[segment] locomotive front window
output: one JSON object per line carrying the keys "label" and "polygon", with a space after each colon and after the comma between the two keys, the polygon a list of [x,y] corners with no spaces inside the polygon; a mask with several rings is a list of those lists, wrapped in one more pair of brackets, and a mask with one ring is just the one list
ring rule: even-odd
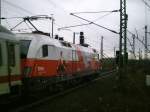
{"label": "locomotive front window", "polygon": [[21,57],[22,59],[27,57],[28,52],[31,41],[32,40],[20,40],[21,47],[20,51],[21,49]]}

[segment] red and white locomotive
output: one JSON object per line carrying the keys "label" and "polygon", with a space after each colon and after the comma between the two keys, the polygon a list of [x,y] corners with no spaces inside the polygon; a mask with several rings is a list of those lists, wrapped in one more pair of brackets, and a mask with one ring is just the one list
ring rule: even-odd
{"label": "red and white locomotive", "polygon": [[101,66],[100,66],[98,58],[98,54],[96,50],[87,46],[87,44],[84,44],[84,40],[80,39],[80,45],[76,45],[65,41],[62,40],[64,39],[55,39],[45,35],[33,33],[26,33],[22,34],[17,34],[17,39],[19,39],[20,43],[21,60],[22,78],[24,83],[28,85],[31,85],[27,88],[33,90],[42,88],[61,81],[65,81],[73,79],[78,77],[82,77],[87,76],[96,72],[100,69]]}

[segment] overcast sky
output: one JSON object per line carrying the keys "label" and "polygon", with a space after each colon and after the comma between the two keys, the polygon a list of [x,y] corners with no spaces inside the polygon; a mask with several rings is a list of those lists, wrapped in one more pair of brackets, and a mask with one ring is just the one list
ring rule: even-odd
{"label": "overcast sky", "polygon": [[[54,28],[55,26],[54,34],[58,34],[62,36],[68,41],[72,42],[72,40],[73,32],[77,32],[84,31],[86,44],[87,43],[88,43],[93,47],[99,50],[100,46],[100,37],[104,35],[104,51],[107,55],[112,56],[113,54],[113,49],[114,47],[118,48],[118,41],[119,35],[110,32],[94,25],[91,25],[73,28],[69,28],[69,30],[62,30],[58,31],[57,29],[61,27],[86,23],[88,23],[70,15],[69,14],[73,12],[92,11],[105,11],[118,10],[120,7],[120,0],[2,0],[2,17],[21,17],[25,16],[42,15],[49,15],[53,14],[54,19],[55,17],[55,21]],[[144,34],[144,29],[143,29],[146,23],[148,24],[149,30],[150,28],[150,8],[145,8],[145,6],[142,0],[127,0],[127,4],[128,24],[128,29],[134,33],[135,33],[135,28],[137,29],[141,39],[143,38]],[[78,14],[78,16],[85,18],[89,20],[94,21],[100,25],[101,25],[116,31],[119,32],[119,13],[112,13],[105,17],[101,19],[99,18],[103,16],[108,13],[98,13],[96,14]],[[8,28],[9,28],[13,27],[16,23],[20,21],[20,19],[14,20],[16,19],[11,19],[9,20],[4,20],[3,19],[2,24]],[[47,32],[51,30],[50,23],[49,21],[43,22],[42,20],[42,23],[37,23],[41,30],[47,31]],[[131,37],[132,36],[128,34],[128,38],[132,41]],[[78,44],[78,35],[75,36],[77,36],[76,41]],[[146,0],[149,4],[150,6],[150,0]],[[141,47],[137,41],[136,43],[137,45]],[[137,50],[140,48],[136,46]],[[130,50],[130,46],[127,48]],[[22,29],[24,26],[23,24]]]}

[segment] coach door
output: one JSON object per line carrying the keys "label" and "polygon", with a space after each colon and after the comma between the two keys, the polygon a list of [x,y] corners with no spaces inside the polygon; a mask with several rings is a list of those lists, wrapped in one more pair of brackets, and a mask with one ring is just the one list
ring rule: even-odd
{"label": "coach door", "polygon": [[8,70],[7,61],[8,63],[7,58],[7,45],[5,40],[1,39],[0,40],[0,95],[4,94],[8,94],[10,92],[9,83]]}
{"label": "coach door", "polygon": [[9,85],[10,87],[14,86],[19,85],[21,84],[20,77],[20,59],[19,48],[19,44],[18,44],[14,42],[8,42],[7,45],[8,53],[7,51],[8,58],[7,56],[8,60],[8,71],[9,81]]}
{"label": "coach door", "polygon": [[7,45],[8,53],[7,51],[8,58],[7,56],[8,60],[8,69],[9,83],[10,88],[12,86],[11,83],[11,78],[13,69],[15,66],[15,47],[14,43],[8,42]]}

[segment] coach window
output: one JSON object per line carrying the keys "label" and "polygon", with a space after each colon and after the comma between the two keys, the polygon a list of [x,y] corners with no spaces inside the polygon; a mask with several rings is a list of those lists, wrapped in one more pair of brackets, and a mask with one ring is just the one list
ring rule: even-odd
{"label": "coach window", "polygon": [[48,45],[43,45],[42,47],[42,51],[43,57],[47,57],[48,55]]}
{"label": "coach window", "polygon": [[8,47],[8,57],[9,61],[8,59],[10,66],[15,66],[15,45],[13,44],[9,44]]}
{"label": "coach window", "polygon": [[0,46],[0,67],[2,64],[2,52],[1,43]]}

